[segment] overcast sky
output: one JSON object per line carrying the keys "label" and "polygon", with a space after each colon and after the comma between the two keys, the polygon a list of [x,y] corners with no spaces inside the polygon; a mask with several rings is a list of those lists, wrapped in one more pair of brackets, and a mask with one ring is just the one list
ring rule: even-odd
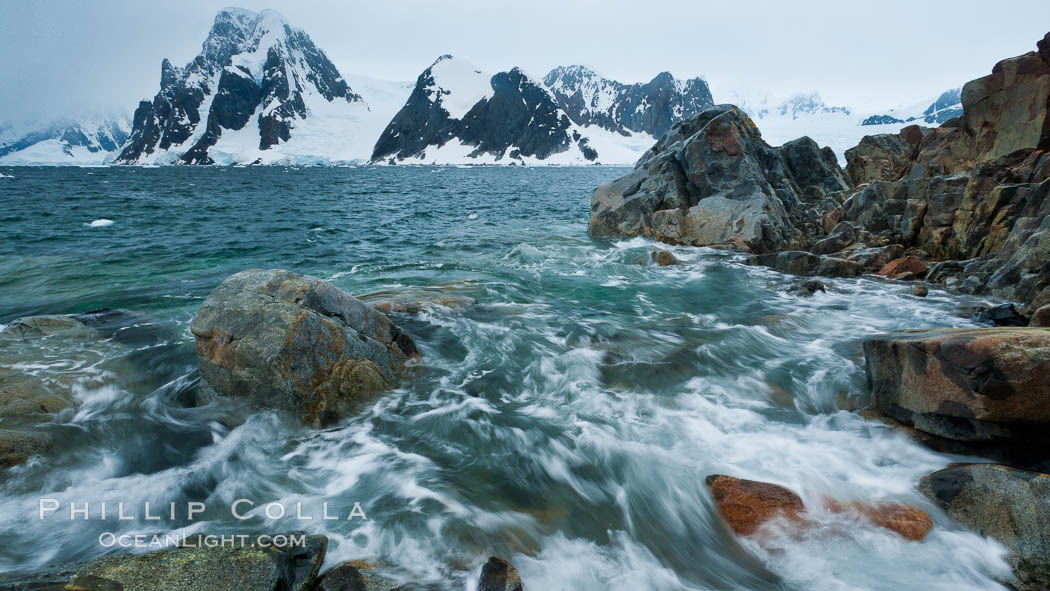
{"label": "overcast sky", "polygon": [[[797,92],[819,91],[826,102],[868,111],[916,102],[989,72],[997,60],[1030,51],[1050,28],[1050,0],[964,0],[852,2],[738,0],[713,2],[697,0],[532,0],[396,1],[241,0],[237,5],[250,9],[272,8],[282,13],[293,27],[304,28],[344,74],[361,74],[387,79],[412,80],[441,53],[452,53],[492,72],[518,65],[540,77],[555,65],[587,64],[606,76],[628,82],[647,80],[664,69],[679,77],[704,76],[718,101],[734,91],[782,96]],[[180,66],[196,56],[216,11],[231,2],[202,0],[163,2],[135,0],[0,0],[0,120],[21,118],[39,110],[48,113],[114,107],[128,110],[157,91],[161,59],[167,57]]]}

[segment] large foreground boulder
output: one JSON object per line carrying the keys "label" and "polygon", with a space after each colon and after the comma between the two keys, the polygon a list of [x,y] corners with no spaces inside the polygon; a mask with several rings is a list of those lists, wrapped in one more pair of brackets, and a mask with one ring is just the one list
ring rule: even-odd
{"label": "large foreground boulder", "polygon": [[205,299],[191,325],[205,385],[220,395],[244,397],[259,407],[291,411],[307,425],[323,425],[349,412],[352,403],[364,396],[396,386],[405,364],[419,356],[413,340],[379,311],[320,279],[283,270],[248,270],[229,277]]}
{"label": "large foreground boulder", "polygon": [[918,489],[937,504],[952,518],[981,535],[994,538],[1010,550],[1010,560],[1023,590],[1040,591],[1050,588],[1050,475],[1024,471],[994,464],[957,464],[923,477]]}
{"label": "large foreground boulder", "polygon": [[221,545],[217,543],[211,546],[197,543],[145,554],[124,554],[107,556],[82,564],[49,567],[41,571],[0,573],[0,591],[49,590],[122,591],[228,591],[236,589],[266,591],[308,591],[314,588],[318,572],[326,554],[327,540],[326,536],[301,536],[305,544],[255,545],[253,536],[247,536],[243,543]]}
{"label": "large foreground boulder", "polygon": [[941,329],[901,331],[867,340],[864,344],[867,378],[879,413],[921,432],[956,443],[954,447],[942,445],[933,439],[931,445],[956,452],[967,451],[998,458],[1009,458],[1026,465],[1037,465],[1048,457],[1046,446],[1050,441],[1050,348],[1050,329],[997,327],[993,328]]}
{"label": "large foreground boulder", "polygon": [[634,170],[625,177],[599,187],[592,197],[589,233],[593,236],[650,236],[666,242],[700,246],[721,245],[758,252],[784,250],[807,242],[822,223],[824,212],[838,206],[840,194],[851,186],[829,150],[821,148],[809,138],[801,138],[775,149],[764,142],[756,125],[744,112],[732,105],[717,105],[673,126],[664,137],[640,159]]}

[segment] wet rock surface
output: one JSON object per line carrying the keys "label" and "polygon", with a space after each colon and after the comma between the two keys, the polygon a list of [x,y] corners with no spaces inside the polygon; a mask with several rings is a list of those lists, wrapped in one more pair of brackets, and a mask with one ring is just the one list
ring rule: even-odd
{"label": "wet rock surface", "polygon": [[478,591],[523,591],[523,585],[520,577],[515,567],[499,557],[490,557],[483,567],[478,584]]}
{"label": "wet rock surface", "polygon": [[935,329],[897,332],[867,340],[864,344],[867,377],[877,411],[898,422],[935,437],[957,442],[956,451],[1015,458],[1027,464],[1036,464],[1046,459],[1047,425],[1050,420],[1050,382],[1045,378],[1050,370],[1050,330],[1039,328],[1005,328]]}
{"label": "wet rock surface", "polygon": [[[762,253],[800,251],[859,263],[863,271],[901,279],[924,278],[925,266],[931,266],[930,280],[953,290],[1031,303],[1050,286],[1050,132],[1050,54],[1046,51],[1050,38],[1042,39],[1036,51],[998,63],[990,75],[967,83],[961,94],[963,114],[933,129],[909,126],[897,134],[868,136],[847,153],[847,175],[807,137],[774,149],[764,143],[754,123],[735,107],[720,104],[674,125],[627,176],[597,188],[592,198],[590,234],[596,237],[641,235],[672,243],[700,245]],[[790,265],[772,257],[759,261],[789,273],[838,275],[856,273],[852,266]],[[901,249],[895,258],[918,252],[907,267],[884,269],[892,260],[878,259],[873,250],[892,246]]]}
{"label": "wet rock surface", "polygon": [[439,290],[414,289],[408,290],[377,292],[360,296],[361,301],[384,313],[397,313],[416,314],[428,310],[436,311],[445,310],[457,311],[462,310],[467,310],[477,305],[476,299],[449,291]]}
{"label": "wet rock surface", "polygon": [[356,399],[395,387],[406,364],[419,355],[411,338],[374,308],[322,280],[282,270],[250,270],[233,275],[216,288],[200,307],[192,324],[203,382],[218,395],[243,397],[258,407],[290,411],[308,425],[323,425],[345,414]]}
{"label": "wet rock surface", "polygon": [[994,538],[1010,550],[1009,560],[1015,571],[1022,590],[1038,591],[1050,588],[1050,475],[1020,470],[998,464],[956,464],[923,477],[919,484],[919,490],[947,513],[949,517],[979,534]]}
{"label": "wet rock surface", "polygon": [[0,333],[0,466],[11,466],[24,463],[34,457],[46,455],[54,449],[53,437],[40,427],[68,409],[72,411],[79,406],[76,390],[101,385],[104,376],[101,371],[110,372],[126,384],[149,382],[151,378],[143,372],[148,368],[137,365],[134,347],[156,344],[171,335],[154,327],[148,317],[131,311],[102,309],[74,315],[48,315],[24,317],[12,321]]}
{"label": "wet rock surface", "polygon": [[[806,508],[800,496],[786,487],[764,482],[741,479],[725,475],[712,475],[707,477],[706,482],[719,513],[733,532],[740,536],[750,536],[759,531],[762,526],[775,519],[784,519],[801,527],[814,527],[814,523],[806,514]],[[843,502],[825,498],[824,509],[834,513],[846,513],[863,518],[880,527],[894,532],[908,540],[915,541],[923,539],[932,527],[932,521],[926,513],[917,507],[896,503],[876,503],[860,501]]]}

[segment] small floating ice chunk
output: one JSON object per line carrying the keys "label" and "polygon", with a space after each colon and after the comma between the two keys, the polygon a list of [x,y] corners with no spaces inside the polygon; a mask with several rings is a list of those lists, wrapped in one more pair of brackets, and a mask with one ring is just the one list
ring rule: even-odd
{"label": "small floating ice chunk", "polygon": [[467,216],[468,221],[469,220],[475,220],[479,218],[478,214],[474,213],[472,213]]}
{"label": "small floating ice chunk", "polygon": [[6,175],[2,173],[0,173],[0,178],[14,178],[14,176],[12,175]]}
{"label": "small floating ice chunk", "polygon": [[98,227],[104,227],[112,225],[114,223],[113,220],[102,218],[104,219],[97,219],[89,223],[88,225],[93,228]]}

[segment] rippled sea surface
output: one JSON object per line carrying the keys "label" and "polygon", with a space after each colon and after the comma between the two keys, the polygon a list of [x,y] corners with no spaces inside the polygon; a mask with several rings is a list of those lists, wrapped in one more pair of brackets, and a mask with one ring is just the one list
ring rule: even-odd
{"label": "rippled sea surface", "polygon": [[[854,412],[868,404],[861,349],[863,338],[892,329],[971,325],[959,309],[976,302],[935,290],[921,300],[905,284],[836,278],[828,292],[802,298],[783,291],[798,279],[741,264],[735,256],[706,249],[672,248],[683,264],[666,268],[645,263],[653,244],[642,239],[594,243],[585,233],[592,188],[624,173],[616,168],[221,168],[1,169],[0,188],[0,325],[25,315],[82,312],[102,307],[131,309],[149,317],[129,339],[44,343],[0,353],[0,370],[30,375],[73,391],[80,405],[40,427],[57,441],[54,455],[10,470],[0,482],[0,571],[97,557],[100,533],[306,531],[330,536],[328,563],[361,558],[384,564],[398,579],[471,590],[484,558],[500,554],[517,566],[529,590],[828,589],[993,589],[1008,572],[999,545],[956,528],[914,489],[919,477],[960,458],[929,451]],[[324,431],[306,430],[264,411],[231,429],[219,406],[187,407],[199,380],[189,323],[203,298],[227,275],[252,267],[285,268],[326,278],[353,294],[421,286],[472,297],[480,303],[473,309],[391,316],[415,338],[423,359],[401,388],[366,403],[358,414]],[[936,526],[923,542],[909,542],[857,519],[815,512],[825,526],[800,534],[770,534],[764,545],[734,541],[716,515],[703,479],[716,472],[791,486],[816,508],[823,498],[906,501],[930,511]],[[142,503],[205,501],[209,511],[195,520],[144,521]],[[91,520],[37,519],[40,497],[91,504]],[[239,498],[284,504],[289,515],[234,520],[228,508]],[[135,521],[98,520],[97,506],[124,501]],[[359,501],[369,519],[323,520],[319,506],[345,517]],[[314,520],[297,520],[296,503]]]}

